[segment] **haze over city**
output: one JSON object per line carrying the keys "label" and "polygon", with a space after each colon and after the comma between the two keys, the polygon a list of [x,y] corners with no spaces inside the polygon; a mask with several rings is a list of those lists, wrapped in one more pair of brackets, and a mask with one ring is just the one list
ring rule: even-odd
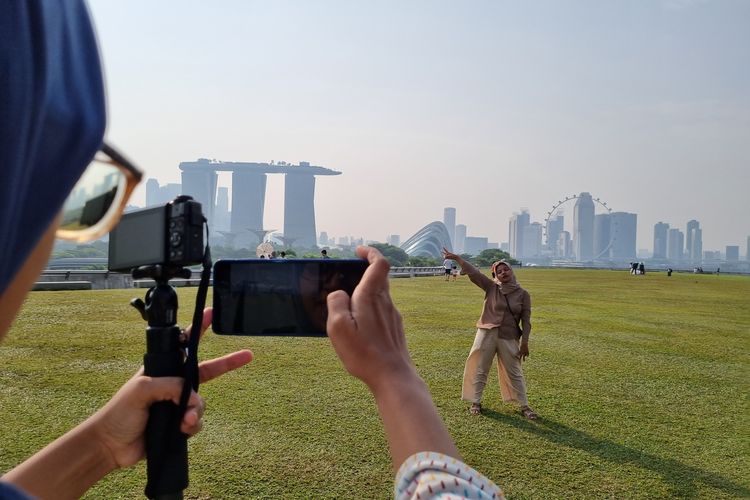
{"label": "haze over city", "polygon": [[[142,2],[114,3],[95,0],[89,2],[98,30],[108,89],[109,139],[160,182],[180,182],[179,163],[203,158],[253,162],[306,161],[343,172],[340,176],[318,179],[316,187],[316,229],[337,236],[349,235],[382,240],[390,233],[406,238],[430,221],[441,220],[444,206],[457,207],[457,222],[468,225],[468,233],[507,242],[509,217],[524,206],[538,222],[559,199],[585,190],[607,202],[614,210],[638,213],[638,248],[652,247],[654,223],[664,221],[682,229],[690,218],[701,221],[704,249],[723,249],[725,245],[744,245],[750,229],[747,207],[750,155],[750,3],[701,1],[521,3],[499,2],[375,2]],[[279,230],[283,224],[283,177],[269,175],[264,226]],[[142,205],[146,197],[140,188],[133,201]],[[230,176],[219,176],[219,186],[227,185]]]}

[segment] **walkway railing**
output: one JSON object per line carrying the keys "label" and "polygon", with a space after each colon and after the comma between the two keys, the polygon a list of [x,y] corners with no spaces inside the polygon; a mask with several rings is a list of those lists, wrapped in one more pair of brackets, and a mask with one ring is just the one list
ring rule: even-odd
{"label": "walkway railing", "polygon": [[440,266],[436,267],[391,267],[389,274],[390,278],[413,277],[445,275],[444,267]]}
{"label": "walkway railing", "polygon": [[[69,290],[92,289],[116,289],[149,287],[153,285],[153,280],[133,280],[129,274],[117,273],[104,270],[73,270],[56,269],[43,271],[34,287],[34,290]],[[395,278],[433,276],[444,275],[444,267],[392,267],[388,276]],[[200,280],[200,270],[194,270],[191,279],[175,279],[169,282],[174,286],[197,286]]]}

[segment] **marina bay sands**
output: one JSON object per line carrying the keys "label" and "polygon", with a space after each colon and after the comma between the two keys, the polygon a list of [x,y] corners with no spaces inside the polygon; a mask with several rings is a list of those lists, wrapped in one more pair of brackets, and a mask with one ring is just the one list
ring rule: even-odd
{"label": "marina bay sands", "polygon": [[327,176],[340,175],[341,172],[303,162],[297,165],[265,163],[237,162],[226,162],[204,159],[192,162],[180,162],[179,167],[182,172],[182,188],[184,194],[188,194],[201,203],[209,220],[213,220],[216,203],[217,181],[217,172],[224,171],[232,173],[232,191],[230,233],[237,235],[247,232],[255,233],[262,240],[264,233],[263,223],[267,174],[285,174],[283,240],[301,247],[313,247],[317,244],[314,201],[315,189],[315,177],[321,175]]}

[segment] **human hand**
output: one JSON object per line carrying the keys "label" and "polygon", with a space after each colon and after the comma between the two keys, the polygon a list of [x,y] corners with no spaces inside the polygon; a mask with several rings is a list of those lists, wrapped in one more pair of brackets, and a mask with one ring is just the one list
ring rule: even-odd
{"label": "human hand", "polygon": [[528,342],[526,341],[522,341],[520,345],[519,352],[517,356],[516,357],[524,362],[528,356],[529,358],[529,349]]}
{"label": "human hand", "polygon": [[377,249],[361,246],[356,249],[357,256],[368,259],[369,264],[362,279],[350,298],[346,292],[339,290],[328,295],[327,300],[328,309],[327,332],[335,351],[349,373],[367,384],[373,392],[390,377],[415,373],[406,345],[401,315],[394,306],[389,293],[388,272],[390,267],[387,261]]}
{"label": "human hand", "polygon": [[462,258],[458,255],[449,251],[445,248],[443,248],[442,251],[443,257],[447,259],[455,260],[457,262],[461,262]]}
{"label": "human hand", "polygon": [[[111,463],[112,468],[127,467],[136,463],[145,456],[145,444],[144,433],[149,414],[149,408],[155,402],[170,401],[178,405],[184,381],[181,377],[152,377],[144,376],[142,367],[129,381],[125,383],[107,404],[82,425],[89,427]],[[221,357],[202,362],[199,366],[200,383],[209,381],[250,362],[253,356],[250,350],[242,350]],[[202,426],[202,417],[205,410],[205,401],[196,392],[192,391],[181,424],[181,431],[190,436],[199,432]],[[212,309],[206,307],[200,334],[204,333],[212,319]],[[184,335],[189,337],[191,327],[187,327]]]}

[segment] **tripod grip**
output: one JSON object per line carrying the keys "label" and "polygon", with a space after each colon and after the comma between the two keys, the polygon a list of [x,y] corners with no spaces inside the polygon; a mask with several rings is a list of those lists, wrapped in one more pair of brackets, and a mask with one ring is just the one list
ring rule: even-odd
{"label": "tripod grip", "polygon": [[[181,499],[183,490],[188,486],[188,461],[187,436],[180,431],[181,416],[178,405],[170,401],[163,401],[152,404],[149,411],[149,418],[146,429],[147,483],[145,490],[146,496],[151,499]],[[144,358],[144,375],[155,377],[168,376],[183,376],[183,354],[176,345],[172,348],[164,344],[164,339],[177,338],[173,335],[158,335],[155,328],[149,328],[149,340],[161,340],[153,343],[149,342],[148,351]]]}

